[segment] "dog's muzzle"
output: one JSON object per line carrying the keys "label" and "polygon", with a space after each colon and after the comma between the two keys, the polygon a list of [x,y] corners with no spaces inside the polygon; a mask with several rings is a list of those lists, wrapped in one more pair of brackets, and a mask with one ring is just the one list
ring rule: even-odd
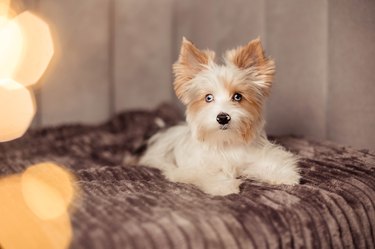
{"label": "dog's muzzle", "polygon": [[225,125],[228,124],[231,119],[230,115],[226,113],[222,112],[218,114],[216,118],[217,122],[221,125]]}

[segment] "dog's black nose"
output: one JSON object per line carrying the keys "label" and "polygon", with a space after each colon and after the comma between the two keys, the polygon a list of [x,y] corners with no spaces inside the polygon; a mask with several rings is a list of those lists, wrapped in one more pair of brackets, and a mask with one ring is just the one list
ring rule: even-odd
{"label": "dog's black nose", "polygon": [[217,122],[222,125],[226,125],[225,124],[229,123],[229,122],[231,119],[230,115],[226,113],[222,112],[218,114],[216,118]]}

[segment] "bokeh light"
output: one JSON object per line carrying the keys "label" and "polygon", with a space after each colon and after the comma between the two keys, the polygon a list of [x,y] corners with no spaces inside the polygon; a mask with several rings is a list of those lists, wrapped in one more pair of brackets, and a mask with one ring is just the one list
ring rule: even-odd
{"label": "bokeh light", "polygon": [[12,20],[20,29],[22,33],[22,43],[23,47],[20,59],[15,70],[14,71],[11,78],[20,83],[29,86],[38,82],[38,81],[46,70],[51,60],[54,53],[53,41],[49,27],[46,22],[30,12],[26,11],[17,16]]}
{"label": "bokeh light", "polygon": [[19,67],[23,52],[23,35],[20,27],[17,22],[12,21],[8,21],[0,27],[0,79],[8,78],[12,78],[13,74],[19,69]]}
{"label": "bokeh light", "polygon": [[68,209],[69,206],[73,200],[75,187],[74,186],[74,178],[63,168],[51,163],[44,163],[29,167],[23,174],[8,176],[0,180],[0,197],[1,201],[0,210],[0,244],[3,249],[68,249],[72,238],[72,229]]}
{"label": "bokeh light", "polygon": [[48,24],[38,17],[27,11],[13,18],[12,12],[10,8],[10,0],[0,0],[0,115],[1,119],[0,128],[0,142],[6,142],[21,137],[27,130],[35,114],[36,107],[32,91],[22,86],[29,86],[36,83],[41,77],[46,70],[51,60],[54,53],[53,43],[50,30]]}
{"label": "bokeh light", "polygon": [[[8,176],[0,179],[0,249],[67,249],[71,241],[72,231],[68,209],[75,195],[74,180],[73,176],[63,168],[51,163],[44,163],[29,167],[23,174]],[[41,19],[29,12],[25,12],[15,17],[10,7],[10,0],[0,0],[0,138],[0,142],[5,142],[21,137],[29,127],[35,114],[36,109],[34,95],[26,86],[36,83],[45,71],[53,55],[53,43],[48,25]]]}
{"label": "bokeh light", "polygon": [[54,219],[65,213],[73,198],[74,192],[72,175],[65,170],[51,163],[44,163],[30,167],[22,174],[22,190],[26,203],[33,212],[41,219]]}
{"label": "bokeh light", "polygon": [[34,98],[33,93],[26,88],[21,84],[9,79],[0,80],[0,115],[1,119],[0,126],[0,142],[3,142],[15,139],[21,137],[25,133],[29,126],[35,114],[35,102]]}
{"label": "bokeh light", "polygon": [[10,10],[10,0],[0,0],[0,27],[8,21],[8,18]]}

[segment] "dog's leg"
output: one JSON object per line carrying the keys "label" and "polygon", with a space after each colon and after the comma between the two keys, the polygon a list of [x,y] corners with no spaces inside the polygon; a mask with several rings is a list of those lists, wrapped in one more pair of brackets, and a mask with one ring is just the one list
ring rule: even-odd
{"label": "dog's leg", "polygon": [[239,186],[241,183],[241,179],[236,179],[226,175],[222,172],[212,174],[204,170],[199,169],[179,168],[174,168],[176,169],[164,171],[164,174],[169,181],[178,182],[192,184],[200,188],[204,192],[213,195],[226,195],[234,193],[239,193]]}
{"label": "dog's leg", "polygon": [[291,153],[287,151],[282,147],[269,143],[264,148],[260,149],[255,153],[257,155],[252,155],[249,163],[245,166],[240,174],[242,176],[253,179],[258,180],[272,184],[286,184],[291,185],[298,184],[300,179],[300,175],[298,171],[298,157]]}

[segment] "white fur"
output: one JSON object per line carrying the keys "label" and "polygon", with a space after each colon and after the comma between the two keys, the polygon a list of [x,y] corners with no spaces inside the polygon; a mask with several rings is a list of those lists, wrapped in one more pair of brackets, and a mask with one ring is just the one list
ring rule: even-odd
{"label": "white fur", "polygon": [[207,193],[215,195],[225,195],[239,192],[239,186],[241,182],[237,177],[244,177],[262,181],[273,184],[297,184],[300,178],[297,169],[297,160],[294,155],[286,151],[281,147],[273,144],[268,141],[262,136],[257,138],[257,141],[247,144],[233,146],[211,147],[205,143],[197,140],[192,135],[191,130],[187,124],[183,124],[169,129],[152,137],[149,143],[149,147],[145,155],[141,159],[140,164],[146,165],[160,169],[170,181],[180,182],[194,184]]}
{"label": "white fur", "polygon": [[[263,119],[232,100],[232,95],[226,87],[229,82],[235,86],[241,84],[247,84],[256,102],[263,104],[262,87],[267,87],[253,69],[241,70],[227,62],[223,67],[211,62],[186,85],[183,98],[187,108],[186,117],[187,123],[170,128],[153,136],[149,142],[147,151],[138,163],[160,169],[168,179],[172,181],[193,184],[205,192],[214,195],[225,195],[239,192],[239,186],[244,178],[249,178],[273,184],[298,184],[300,177],[297,166],[297,157],[283,148],[268,141],[265,135]],[[213,94],[214,101],[200,105],[199,110],[190,110],[190,105],[196,100],[201,100],[206,94]],[[228,113],[232,119],[225,128],[216,121],[216,116],[222,112]],[[244,129],[248,129],[252,135],[250,140],[244,139]],[[248,126],[244,127],[242,120],[248,121]]]}

